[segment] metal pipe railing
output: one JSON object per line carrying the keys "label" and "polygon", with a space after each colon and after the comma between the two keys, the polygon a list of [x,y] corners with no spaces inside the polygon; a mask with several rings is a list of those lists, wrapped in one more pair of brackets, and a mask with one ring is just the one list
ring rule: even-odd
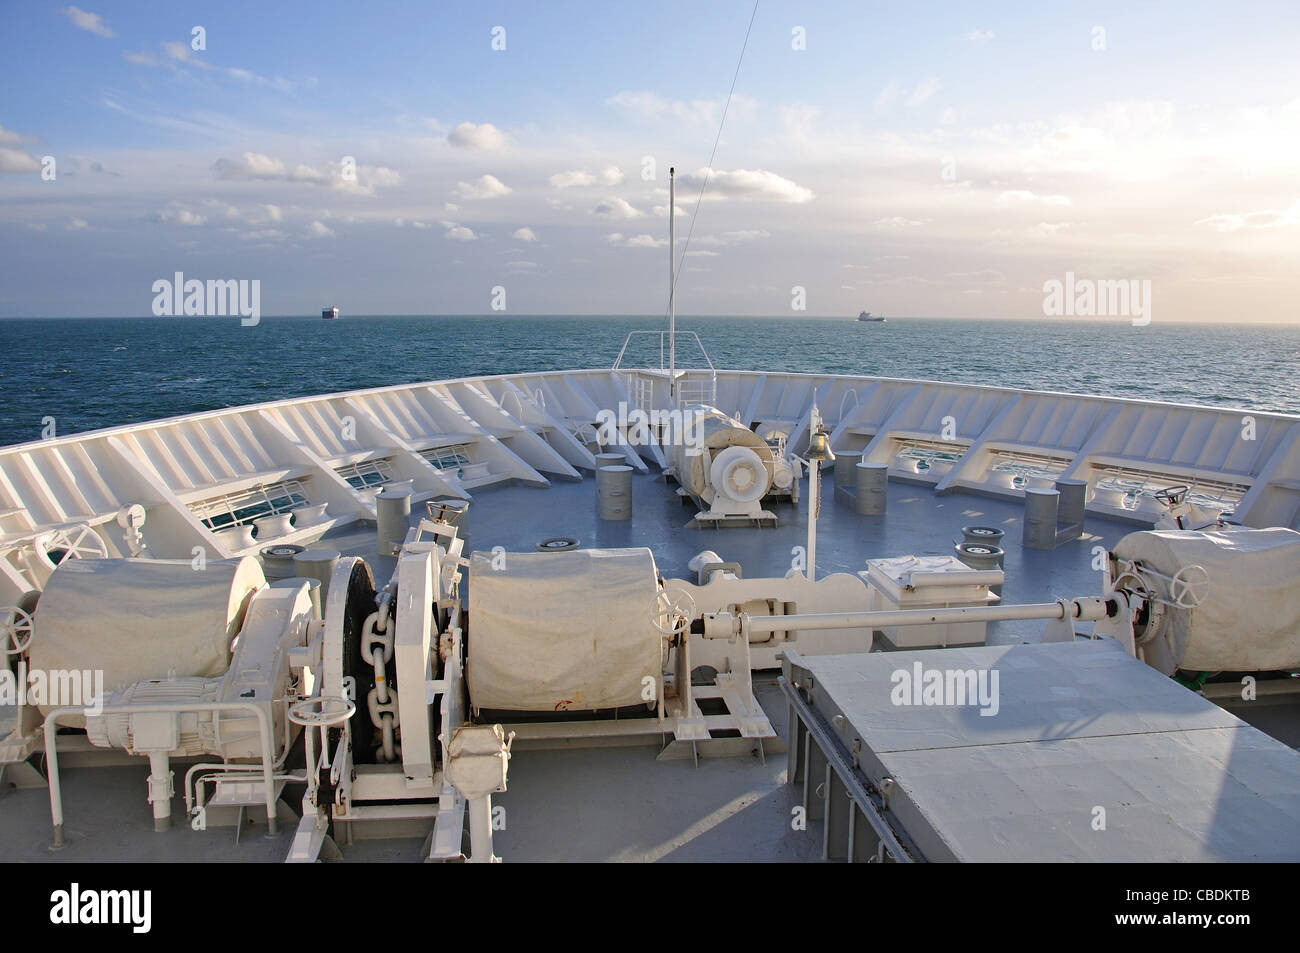
{"label": "metal pipe railing", "polygon": [[[753,617],[744,612],[732,618],[732,629],[739,624],[741,634],[850,628],[870,628],[948,623],[1062,619],[1071,618],[1082,621],[1095,621],[1110,617],[1118,611],[1117,601],[1095,597],[1078,599],[1063,599],[1052,603],[944,608],[787,615]],[[726,613],[719,613],[714,618],[725,625]]]}
{"label": "metal pipe railing", "polygon": [[[268,834],[272,836],[278,834],[273,758],[275,749],[274,738],[267,712],[252,702],[202,702],[187,705],[167,704],[148,704],[103,706],[96,714],[130,714],[154,712],[176,714],[191,712],[250,712],[257,718],[262,749],[262,773],[266,791],[266,805],[268,816]],[[57,722],[62,717],[75,714],[85,715],[88,709],[68,706],[55,709],[47,714],[44,724],[44,736],[47,761],[49,794],[55,847],[63,846],[63,813],[57,751]]]}

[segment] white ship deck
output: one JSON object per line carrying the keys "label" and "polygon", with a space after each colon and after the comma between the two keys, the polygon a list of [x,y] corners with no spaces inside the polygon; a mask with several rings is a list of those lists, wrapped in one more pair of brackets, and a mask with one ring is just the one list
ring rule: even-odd
{"label": "white ship deck", "polygon": [[[784,576],[806,533],[806,504],[775,503],[778,528],[688,529],[693,513],[634,449],[624,451],[634,469],[632,519],[616,522],[597,518],[591,452],[580,439],[599,411],[625,403],[667,406],[663,379],[653,373],[604,370],[438,382],[250,407],[0,449],[0,555],[15,553],[39,533],[80,521],[101,529],[115,555],[126,551],[113,519],[121,506],[140,502],[150,514],[144,533],[154,556],[188,559],[195,544],[221,557],[252,553],[272,542],[313,542],[368,559],[378,580],[388,578],[395,560],[376,554],[374,492],[346,478],[372,472],[385,482],[409,481],[417,500],[445,496],[473,497],[464,525],[467,550],[531,551],[543,538],[572,535],[585,547],[649,547],[663,576],[688,577],[687,560],[705,548],[742,564],[746,577]],[[805,433],[812,400],[822,407],[835,448],[890,467],[887,515],[860,517],[824,471],[817,574],[861,571],[870,557],[951,553],[966,524],[998,526],[1006,532],[1004,603],[1018,604],[1101,594],[1093,547],[1108,548],[1158,513],[1148,489],[1180,480],[1219,500],[1247,525],[1300,526],[1300,418],[1256,413],[1253,441],[1242,441],[1241,412],[979,387],[863,378],[721,372],[693,371],[682,380],[750,424],[780,422]],[[823,857],[819,826],[792,831],[791,816],[802,795],[786,782],[786,755],[771,741],[765,759],[756,755],[657,761],[657,735],[648,746],[516,750],[507,792],[492,799],[507,816],[493,848],[509,861],[622,860],[814,860]],[[293,826],[268,839],[259,826],[236,842],[230,829],[188,830],[178,798],[175,829],[156,835],[143,794],[147,765],[63,768],[67,847],[52,853],[48,796],[43,788],[12,789],[0,801],[0,861],[279,861],[285,857]],[[329,505],[325,521],[240,548],[200,522],[218,501],[273,484],[291,483],[306,503]],[[1024,486],[1060,476],[1088,480],[1091,494],[1083,538],[1050,551],[1021,549]],[[1291,746],[1300,745],[1300,719],[1293,704],[1261,704],[1239,713]],[[420,860],[422,838],[359,841],[344,849],[347,860]],[[771,674],[756,678],[758,698],[782,738],[786,738],[787,702]],[[992,622],[990,645],[1039,641],[1041,622]],[[19,564],[0,558],[0,587],[22,588]],[[430,461],[441,452],[460,454],[450,465]],[[283,801],[296,806],[301,797],[291,786]]]}
{"label": "white ship deck", "polygon": [[[786,754],[770,741],[765,763],[757,755],[657,761],[657,735],[648,746],[518,750],[512,758],[508,791],[493,798],[505,810],[506,827],[494,837],[494,850],[508,861],[814,861],[823,858],[820,822],[792,831],[792,812],[802,801],[800,790],[787,784]],[[687,575],[686,560],[708,547],[755,575],[784,575],[792,547],[804,543],[806,506],[777,505],[779,528],[691,529],[685,524],[693,511],[682,506],[673,488],[647,472],[634,479],[634,518],[613,523],[597,518],[593,482],[560,481],[547,488],[519,484],[493,486],[478,493],[466,517],[467,549],[528,551],[544,538],[568,534],[589,547],[649,546],[663,575]],[[863,569],[866,559],[884,555],[950,553],[962,526],[977,523],[1002,527],[1007,535],[1005,602],[1018,603],[1097,594],[1101,574],[1092,569],[1092,546],[1110,546],[1133,528],[1128,523],[1089,517],[1084,538],[1052,551],[1025,551],[1015,544],[1021,531],[1022,507],[1016,502],[959,492],[937,497],[929,487],[896,483],[890,486],[886,516],[858,516],[852,505],[828,492],[819,523],[818,574]],[[50,862],[149,861],[279,862],[293,837],[291,825],[269,839],[262,825],[245,831],[238,844],[232,829],[193,831],[184,826],[184,805],[176,798],[174,830],[156,834],[142,794],[148,770],[142,759],[136,767],[66,767],[63,772],[68,846],[52,852],[48,796],[41,788],[12,790],[0,800],[0,861]],[[358,841],[344,850],[345,861],[421,861],[422,837]],[[366,556],[380,578],[392,571],[394,559],[376,555],[372,525],[333,531],[323,542],[348,554]],[[758,680],[758,696],[782,739],[787,738],[787,705],[772,673]],[[1300,719],[1294,706],[1263,710],[1263,724],[1293,744],[1300,742]],[[991,623],[989,644],[1038,642],[1041,623]],[[292,787],[284,801],[297,805]]]}

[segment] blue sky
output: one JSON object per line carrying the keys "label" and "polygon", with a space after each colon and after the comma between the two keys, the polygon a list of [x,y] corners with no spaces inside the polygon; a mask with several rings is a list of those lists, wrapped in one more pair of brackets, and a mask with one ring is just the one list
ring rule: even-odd
{"label": "blue sky", "polygon": [[[94,3],[11,3],[0,10],[5,95],[0,100],[0,315],[150,314],[153,281],[172,276],[260,279],[264,313],[307,313],[330,302],[350,313],[483,313],[501,286],[514,313],[660,313],[666,304],[667,166],[679,167],[679,239],[686,231],[753,4],[749,2],[627,4]],[[1065,276],[1151,280],[1154,320],[1299,321],[1300,156],[1300,7],[1293,3],[1003,4],[761,3],[678,289],[682,313],[787,315],[799,286],[809,313],[1042,317],[1043,282]],[[493,28],[504,27],[505,50],[492,49]],[[41,178],[46,155],[54,158],[55,178]],[[205,49],[193,49],[193,27],[202,26]]]}

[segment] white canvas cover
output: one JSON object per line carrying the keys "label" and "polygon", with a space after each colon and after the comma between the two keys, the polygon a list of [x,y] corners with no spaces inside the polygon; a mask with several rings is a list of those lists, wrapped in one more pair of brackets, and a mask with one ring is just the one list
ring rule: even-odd
{"label": "white canvas cover", "polygon": [[[177,677],[210,677],[222,675],[229,666],[231,643],[240,630],[250,595],[266,584],[257,559],[246,557],[235,560],[211,561],[197,571],[189,560],[132,559],[76,559],[64,561],[51,576],[34,613],[31,652],[31,670],[103,670],[105,690],[112,691],[143,679],[167,677],[173,670]],[[79,725],[79,716],[65,720],[68,725]]]}
{"label": "white canvas cover", "polygon": [[1270,671],[1300,667],[1300,532],[1282,528],[1206,532],[1166,530],[1140,532],[1127,535],[1115,547],[1114,554],[1121,559],[1142,561],[1149,568],[1168,576],[1189,565],[1201,565],[1211,577],[1208,595],[1201,607],[1191,610],[1168,607],[1162,644],[1145,649],[1150,663],[1169,674],[1176,667],[1191,671]]}
{"label": "white canvas cover", "polygon": [[472,554],[469,574],[467,683],[473,708],[527,711],[591,710],[643,704],[643,678],[661,676],[661,638],[651,621],[651,606],[658,587],[654,558],[648,547],[542,553]]}

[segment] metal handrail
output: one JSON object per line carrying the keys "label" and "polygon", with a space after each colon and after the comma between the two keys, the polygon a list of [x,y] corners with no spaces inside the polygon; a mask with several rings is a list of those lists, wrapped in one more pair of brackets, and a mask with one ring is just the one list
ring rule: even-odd
{"label": "metal handrail", "polygon": [[[667,370],[664,361],[664,344],[669,332],[664,331],[637,330],[629,332],[620,350],[611,370],[617,370],[621,369],[624,356],[633,337],[640,335],[658,335],[660,339],[661,361],[658,369]],[[693,331],[677,331],[676,335],[689,335],[695,342],[699,348],[710,371],[716,372],[716,368],[712,362],[697,333]]]}

